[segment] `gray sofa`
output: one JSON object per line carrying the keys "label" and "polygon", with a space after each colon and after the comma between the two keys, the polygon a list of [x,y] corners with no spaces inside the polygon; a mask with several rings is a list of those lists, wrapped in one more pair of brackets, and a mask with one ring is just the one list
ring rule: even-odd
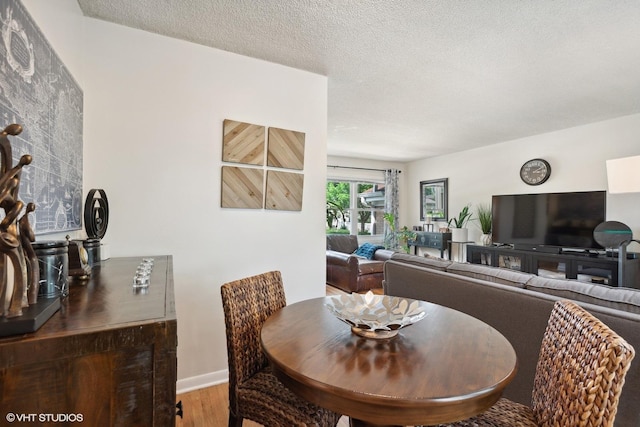
{"label": "gray sofa", "polygon": [[519,363],[517,375],[505,390],[504,397],[529,405],[537,360],[543,335],[554,303],[561,298],[574,300],[626,339],[639,352],[626,377],[616,416],[616,427],[640,427],[640,290],[625,288],[615,288],[572,280],[548,279],[533,275],[505,269],[395,253],[384,265],[384,279],[383,286],[385,294],[423,300],[446,306],[464,312],[481,320],[500,331],[512,344],[517,354]]}

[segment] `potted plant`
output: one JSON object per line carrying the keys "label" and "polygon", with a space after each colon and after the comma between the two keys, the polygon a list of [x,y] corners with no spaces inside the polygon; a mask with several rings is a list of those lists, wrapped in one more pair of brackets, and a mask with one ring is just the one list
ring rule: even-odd
{"label": "potted plant", "polygon": [[453,242],[466,242],[468,238],[468,229],[465,228],[465,226],[472,217],[472,213],[470,211],[470,204],[466,204],[463,208],[459,213],[457,217],[453,217],[449,220],[448,224],[451,229]]}
{"label": "potted plant", "polygon": [[410,250],[409,245],[409,241],[415,240],[416,236],[416,233],[410,230],[409,230],[407,226],[403,226],[401,230],[397,234],[398,238],[398,242],[401,248],[408,254]]}
{"label": "potted plant", "polygon": [[478,205],[476,213],[482,234],[481,239],[481,243],[485,246],[489,246],[492,242],[491,232],[492,230],[492,212],[491,207],[483,204]]}
{"label": "potted plant", "polygon": [[[389,225],[391,231],[390,235],[386,237],[385,245],[387,249],[403,249],[407,253],[409,253],[409,247],[408,243],[416,238],[416,233],[410,230],[409,230],[407,226],[402,227],[400,231],[396,231],[395,224],[395,215],[391,213],[385,213],[383,216],[385,220]],[[396,247],[390,247],[395,245],[390,241],[390,236],[395,236],[397,239]]]}

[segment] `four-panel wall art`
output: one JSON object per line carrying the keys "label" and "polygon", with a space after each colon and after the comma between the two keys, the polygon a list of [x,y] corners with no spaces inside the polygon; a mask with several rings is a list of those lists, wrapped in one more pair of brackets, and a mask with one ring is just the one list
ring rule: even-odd
{"label": "four-panel wall art", "polygon": [[222,165],[222,176],[221,207],[226,208],[237,208],[300,211],[302,206],[304,175],[303,176],[305,134],[301,132],[229,120],[223,120],[223,151],[222,162],[237,165]]}

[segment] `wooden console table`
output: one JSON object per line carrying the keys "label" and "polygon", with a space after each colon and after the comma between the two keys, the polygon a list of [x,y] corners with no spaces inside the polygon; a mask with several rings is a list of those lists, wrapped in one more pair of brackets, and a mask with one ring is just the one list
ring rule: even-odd
{"label": "wooden console table", "polygon": [[38,424],[49,414],[58,414],[84,420],[77,424],[123,426],[175,426],[177,324],[174,301],[172,256],[154,256],[154,265],[148,292],[133,292],[132,282],[135,271],[143,257],[117,258],[103,261],[93,269],[90,279],[84,282],[71,280],[69,296],[62,300],[62,308],[35,333],[0,338],[0,420],[9,419],[10,414],[25,415]]}
{"label": "wooden console table", "polygon": [[448,249],[448,242],[452,241],[451,233],[430,232],[416,231],[416,239],[408,242],[408,245],[414,247],[414,254],[417,254],[417,247],[426,247],[440,250],[440,257],[444,259],[444,251]]}

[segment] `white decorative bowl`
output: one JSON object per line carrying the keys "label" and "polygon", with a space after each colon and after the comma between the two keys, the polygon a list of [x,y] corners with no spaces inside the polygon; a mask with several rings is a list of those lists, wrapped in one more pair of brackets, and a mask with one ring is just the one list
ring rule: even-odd
{"label": "white decorative bowl", "polygon": [[376,295],[369,291],[364,295],[356,293],[331,297],[325,305],[329,311],[339,319],[350,325],[353,332],[358,335],[368,338],[385,339],[396,336],[399,330],[423,319],[426,315],[419,301],[383,295]]}

